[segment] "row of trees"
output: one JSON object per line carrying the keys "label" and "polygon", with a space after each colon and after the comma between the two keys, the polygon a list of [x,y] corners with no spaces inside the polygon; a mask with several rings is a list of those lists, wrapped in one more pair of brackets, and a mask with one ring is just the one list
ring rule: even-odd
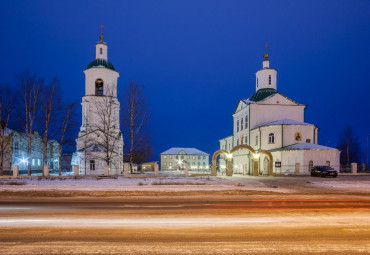
{"label": "row of trees", "polygon": [[[19,131],[23,133],[27,142],[27,152],[28,158],[31,158],[32,152],[32,138],[34,131],[38,131],[43,137],[43,164],[47,164],[48,159],[47,148],[48,141],[51,139],[59,141],[60,145],[59,156],[60,159],[66,144],[71,149],[75,149],[75,141],[79,126],[76,111],[77,102],[71,102],[64,99],[61,87],[57,78],[54,78],[50,83],[46,83],[44,79],[36,75],[29,72],[24,72],[18,75],[16,86],[0,85],[0,175],[3,175],[4,162],[10,159],[11,151],[8,150],[11,146],[8,132],[9,128]],[[124,152],[129,155],[129,159],[131,168],[133,163],[140,163],[151,158],[151,153],[150,138],[148,126],[149,120],[149,111],[146,102],[143,86],[139,82],[131,81],[128,87],[125,91],[121,113],[122,126],[125,143]],[[102,97],[94,103],[100,123],[104,123],[102,128],[103,140],[102,145],[106,152],[105,161],[109,166],[112,155],[112,149],[115,145],[115,140],[110,137],[111,120],[113,119],[112,112],[113,107],[118,107],[112,99],[112,97]],[[31,162],[28,160],[28,175],[31,175]],[[61,160],[59,160],[59,175],[61,175]]]}

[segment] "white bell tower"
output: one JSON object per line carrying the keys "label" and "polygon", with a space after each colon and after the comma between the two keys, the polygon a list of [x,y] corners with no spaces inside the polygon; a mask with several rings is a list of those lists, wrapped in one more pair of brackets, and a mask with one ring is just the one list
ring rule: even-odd
{"label": "white bell tower", "polygon": [[107,174],[107,167],[109,167],[108,174],[121,174],[123,165],[123,137],[120,128],[120,120],[119,118],[120,104],[117,98],[117,81],[120,75],[115,69],[112,63],[108,61],[108,47],[104,40],[103,32],[101,30],[100,41],[95,44],[96,50],[96,58],[87,67],[84,71],[85,77],[85,96],[82,97],[82,123],[78,137],[76,140],[77,144],[77,151],[80,174],[95,175]]}
{"label": "white bell tower", "polygon": [[260,88],[261,89],[269,88],[277,90],[277,70],[273,68],[270,68],[270,62],[268,59],[269,56],[267,52],[267,44],[265,44],[266,50],[265,54],[264,55],[263,67],[262,69],[257,71],[256,74],[256,90],[257,92]]}

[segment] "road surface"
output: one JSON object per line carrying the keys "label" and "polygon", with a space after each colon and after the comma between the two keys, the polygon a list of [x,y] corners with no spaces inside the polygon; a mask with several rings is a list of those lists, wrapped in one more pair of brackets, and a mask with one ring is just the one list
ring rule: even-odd
{"label": "road surface", "polygon": [[0,254],[314,254],[370,254],[370,199],[272,200],[219,201],[193,202],[179,201],[163,202],[134,202],[106,201],[97,198],[96,201],[88,200],[76,200],[55,202],[29,201],[0,202]]}

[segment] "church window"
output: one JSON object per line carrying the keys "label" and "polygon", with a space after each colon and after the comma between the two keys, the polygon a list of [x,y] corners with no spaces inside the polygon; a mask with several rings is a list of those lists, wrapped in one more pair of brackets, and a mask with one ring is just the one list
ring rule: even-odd
{"label": "church window", "polygon": [[245,118],[245,127],[247,130],[248,126],[248,115],[246,115]]}
{"label": "church window", "polygon": [[170,154],[169,159],[172,159],[172,155],[171,156]]}
{"label": "church window", "polygon": [[184,156],[182,154],[181,159],[184,159]]}
{"label": "church window", "polygon": [[239,145],[239,139],[237,139],[237,145]]}
{"label": "church window", "polygon": [[166,157],[168,156],[164,155],[164,159],[168,158]]}
{"label": "church window", "polygon": [[176,159],[178,159],[178,155],[176,155]]}
{"label": "church window", "polygon": [[243,123],[243,118],[241,118],[241,130],[243,130],[243,126],[244,122]]}
{"label": "church window", "polygon": [[95,160],[90,160],[90,170],[95,170]]}
{"label": "church window", "polygon": [[201,159],[201,156],[198,155],[198,159]]}
{"label": "church window", "polygon": [[167,163],[165,161],[164,166],[167,166]]}
{"label": "church window", "polygon": [[32,159],[32,166],[35,166],[35,159]]}
{"label": "church window", "polygon": [[193,156],[192,159],[195,160],[195,156]]}
{"label": "church window", "polygon": [[103,54],[102,48],[100,48],[100,54]]}
{"label": "church window", "polygon": [[170,167],[172,167],[172,162],[168,163],[170,164]]}
{"label": "church window", "polygon": [[308,165],[309,169],[310,171],[313,167],[313,162],[311,159],[309,162],[309,167]]}
{"label": "church window", "polygon": [[95,95],[98,96],[103,96],[104,94],[104,85],[103,80],[99,79],[98,78],[95,82]]}
{"label": "church window", "polygon": [[298,132],[296,132],[295,135],[295,141],[301,141],[302,139],[302,135]]}
{"label": "church window", "polygon": [[274,135],[275,134],[271,133],[269,135],[269,144],[274,144]]}
{"label": "church window", "polygon": [[271,75],[269,75],[269,85],[271,85]]}
{"label": "church window", "polygon": [[326,166],[330,166],[330,161],[326,161],[326,165],[325,163]]}
{"label": "church window", "polygon": [[249,137],[245,136],[245,144],[248,144],[248,138]]}
{"label": "church window", "polygon": [[255,139],[255,144],[257,147],[258,143],[258,134]]}
{"label": "church window", "polygon": [[190,158],[190,156],[187,156],[188,161]]}
{"label": "church window", "polygon": [[237,120],[237,132],[239,132],[239,120]]}
{"label": "church window", "polygon": [[306,139],[307,144],[308,143],[311,143],[311,139]]}

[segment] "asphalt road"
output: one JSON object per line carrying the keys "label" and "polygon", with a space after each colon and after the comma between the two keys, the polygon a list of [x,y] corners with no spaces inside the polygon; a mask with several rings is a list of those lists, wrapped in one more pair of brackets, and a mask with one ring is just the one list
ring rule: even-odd
{"label": "asphalt road", "polygon": [[267,200],[187,202],[182,201],[160,202],[106,202],[100,198],[95,201],[34,202],[23,201],[13,202],[0,202],[0,254],[299,254],[370,254],[370,200],[365,199],[301,200]]}

